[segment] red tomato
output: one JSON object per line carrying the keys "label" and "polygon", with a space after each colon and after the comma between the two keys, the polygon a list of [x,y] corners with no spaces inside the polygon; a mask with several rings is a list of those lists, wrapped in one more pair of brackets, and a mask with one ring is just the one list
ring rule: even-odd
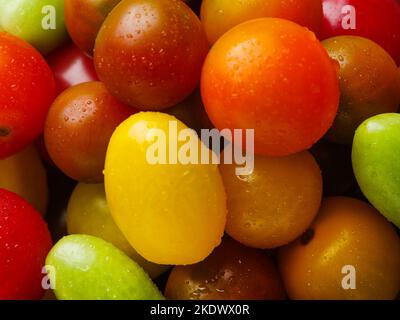
{"label": "red tomato", "polygon": [[5,158],[21,150],[36,139],[42,131],[48,109],[52,102],[55,96],[55,87],[53,75],[49,67],[39,52],[26,42],[16,37],[0,31],[0,158]]}
{"label": "red tomato", "polygon": [[[324,16],[321,33],[321,38],[324,39],[340,35],[355,35],[364,37],[374,41],[383,47],[394,59],[400,65],[400,2],[397,0],[323,0],[323,6]],[[355,19],[350,20],[352,11],[355,13]],[[354,11],[349,7],[344,7],[349,5],[353,7]],[[351,25],[351,21],[355,21],[355,25]]]}
{"label": "red tomato", "polygon": [[46,57],[46,58],[54,74],[56,85],[57,94],[59,94],[66,89],[74,85],[86,82],[94,81],[98,80],[98,78],[94,67],[93,60],[87,56],[77,47],[73,43],[69,43]]}
{"label": "red tomato", "polygon": [[108,16],[99,32],[96,42],[94,58],[97,72],[99,77],[116,97],[128,104],[142,110],[161,110],[175,105],[183,100],[193,92],[199,81],[202,65],[208,50],[208,44],[205,33],[198,18],[188,6],[182,0],[123,0]]}
{"label": "red tomato", "polygon": [[324,48],[311,31],[291,21],[275,18],[262,18],[240,24],[223,35],[213,46],[204,64],[201,82],[201,91],[204,104],[211,121],[219,129],[255,129],[255,152],[260,155],[273,156],[283,156],[306,150],[326,133],[336,116],[339,100],[338,63],[331,60]]}
{"label": "red tomato", "polygon": [[45,264],[45,259],[52,245],[49,231],[46,224],[38,212],[24,200],[12,192],[0,188],[0,300],[9,299],[40,299],[44,293],[41,283],[44,276],[42,273],[42,268]]}
{"label": "red tomato", "polygon": [[74,179],[84,182],[102,182],[105,157],[108,143],[114,130],[119,124],[136,111],[136,110],[118,101],[108,92],[103,83],[99,82],[88,82],[70,88],[63,92],[55,101],[50,109],[46,122],[44,134],[46,147],[52,160],[64,173]]}

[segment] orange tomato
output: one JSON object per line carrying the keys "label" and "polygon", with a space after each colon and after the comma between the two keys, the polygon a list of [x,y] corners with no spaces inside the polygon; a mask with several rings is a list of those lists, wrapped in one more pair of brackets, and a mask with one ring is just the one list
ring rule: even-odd
{"label": "orange tomato", "polygon": [[290,21],[276,18],[262,18],[243,23],[230,30],[215,43],[207,57],[202,71],[201,90],[204,104],[211,121],[219,129],[255,129],[255,150],[257,154],[272,156],[284,156],[308,149],[326,133],[335,118],[339,101],[338,64],[330,58],[324,48],[312,32]]}
{"label": "orange tomato", "polygon": [[42,163],[41,159],[37,151],[33,146],[29,146],[22,151],[8,158],[0,160],[0,188],[4,188],[17,194],[29,202],[37,210],[43,215],[46,213],[48,198],[48,194],[47,175]]}
{"label": "orange tomato", "polygon": [[255,167],[253,173],[247,176],[235,176],[236,164],[222,164],[220,169],[227,195],[228,213],[226,231],[231,237],[248,246],[259,248],[273,248],[286,244],[300,236],[312,222],[319,209],[322,193],[322,182],[321,173],[316,162],[309,152],[305,152],[281,158],[275,158],[256,156],[255,161]]}
{"label": "orange tomato", "polygon": [[[309,231],[302,237],[280,251],[279,258],[280,269],[288,295],[293,299],[394,299],[400,289],[400,240],[393,227],[377,210],[365,203],[355,199],[342,197],[332,197],[324,200],[319,215]],[[351,285],[351,275],[354,279],[353,285],[350,289],[342,284]]]}

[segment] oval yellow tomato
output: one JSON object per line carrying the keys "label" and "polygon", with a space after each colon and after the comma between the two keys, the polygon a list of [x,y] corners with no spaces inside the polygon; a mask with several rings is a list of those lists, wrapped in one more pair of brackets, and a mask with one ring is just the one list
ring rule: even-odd
{"label": "oval yellow tomato", "polygon": [[[174,117],[163,113],[143,112],[132,116],[118,127],[111,138],[107,152],[104,175],[107,199],[111,213],[116,223],[129,242],[141,256],[152,262],[160,264],[190,264],[198,262],[207,257],[220,242],[223,234],[226,220],[226,198],[222,181],[217,165],[192,163],[184,164],[172,156],[182,153],[187,142],[177,140],[177,135],[185,133],[184,129],[190,130]],[[191,145],[200,148],[201,143],[194,131],[190,131]],[[174,151],[163,160],[163,158],[170,149]],[[157,144],[159,151],[155,151]]]}

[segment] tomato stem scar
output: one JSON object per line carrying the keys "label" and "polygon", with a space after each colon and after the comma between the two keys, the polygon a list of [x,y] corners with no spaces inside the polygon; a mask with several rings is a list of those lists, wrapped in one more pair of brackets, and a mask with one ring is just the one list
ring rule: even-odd
{"label": "tomato stem scar", "polygon": [[11,130],[7,127],[0,126],[0,137],[7,137],[11,132]]}

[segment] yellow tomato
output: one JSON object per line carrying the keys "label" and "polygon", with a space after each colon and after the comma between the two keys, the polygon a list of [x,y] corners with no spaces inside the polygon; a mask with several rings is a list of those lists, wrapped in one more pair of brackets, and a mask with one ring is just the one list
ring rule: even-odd
{"label": "yellow tomato", "polygon": [[281,158],[276,158],[256,156],[254,162],[255,167],[253,173],[247,176],[239,176],[235,175],[236,164],[222,164],[220,168],[227,194],[228,212],[226,231],[232,237],[247,246],[266,249],[273,248],[286,244],[300,236],[312,222],[318,211],[320,205],[322,193],[322,179],[320,170],[313,156],[308,151]]}
{"label": "yellow tomato", "polygon": [[[132,116],[121,124],[114,133],[108,147],[104,174],[107,199],[112,216],[126,238],[139,254],[149,261],[160,264],[190,264],[198,262],[208,256],[221,241],[226,221],[226,197],[217,164],[182,164],[181,157],[174,162],[173,155],[181,154],[190,138],[192,146],[200,148],[201,142],[193,130],[187,141],[176,141],[176,134],[184,133],[187,127],[173,116],[161,113],[143,112]],[[162,158],[167,153],[166,164],[155,163]],[[159,146],[158,152],[154,151],[155,144]],[[173,151],[170,156],[169,149]]]}
{"label": "yellow tomato", "polygon": [[367,204],[355,199],[343,197],[333,197],[324,199],[319,215],[309,230],[297,241],[281,249],[279,256],[281,274],[289,297],[295,299],[394,299],[400,289],[400,240],[391,224],[374,208]]}
{"label": "yellow tomato", "polygon": [[136,262],[153,278],[157,277],[169,268],[169,266],[159,265],[149,262],[139,255],[132,247],[123,235],[115,223],[109,211],[106,198],[103,184],[89,184],[79,183],[74,190],[68,203],[67,216],[67,228],[69,234],[80,234],[93,235],[109,242],[124,252]]}
{"label": "yellow tomato", "polygon": [[19,195],[33,205],[40,213],[45,214],[47,207],[48,196],[47,175],[39,155],[37,151],[32,145],[22,151],[8,158],[0,160],[0,187],[11,191]]}

